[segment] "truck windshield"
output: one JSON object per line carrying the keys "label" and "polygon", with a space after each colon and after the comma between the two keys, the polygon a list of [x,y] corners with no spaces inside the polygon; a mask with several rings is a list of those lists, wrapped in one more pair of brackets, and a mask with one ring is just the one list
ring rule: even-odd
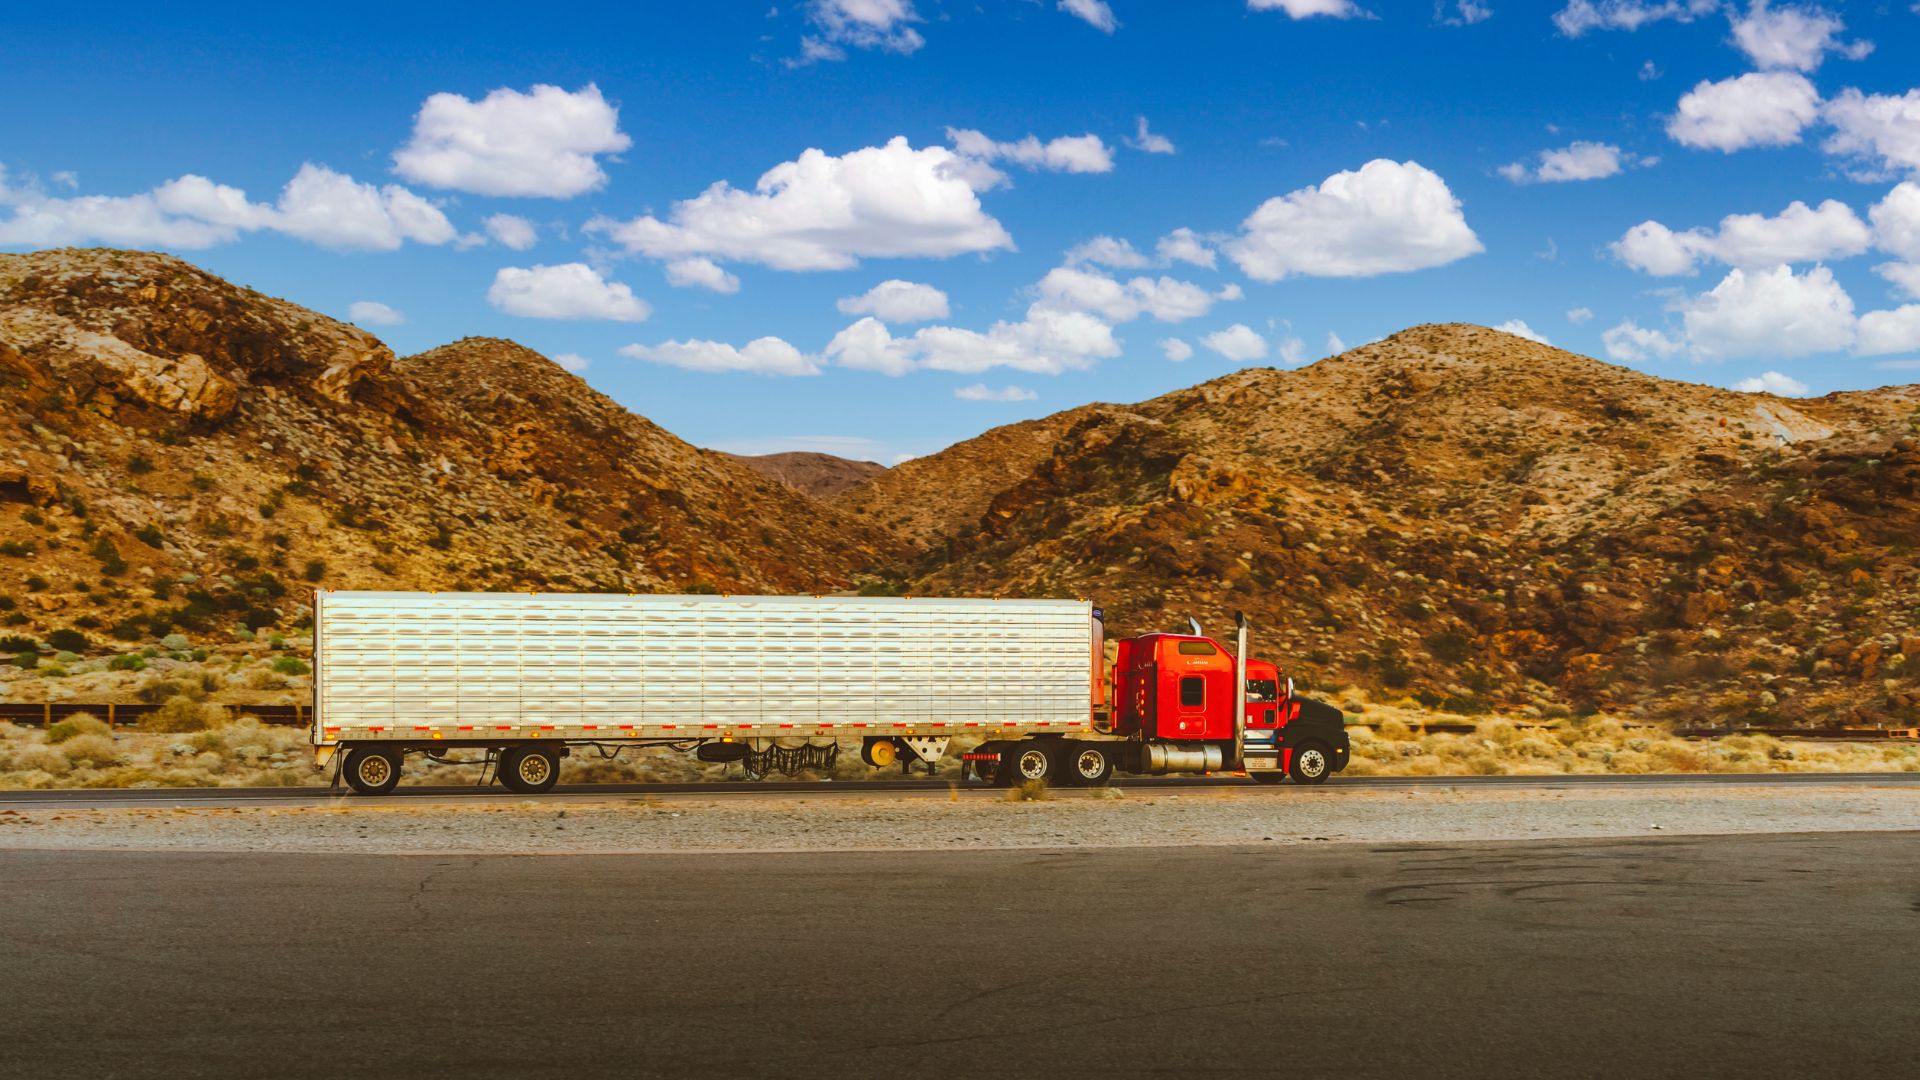
{"label": "truck windshield", "polygon": [[1265,679],[1248,679],[1247,684],[1247,700],[1252,701],[1266,702],[1277,700],[1277,680]]}

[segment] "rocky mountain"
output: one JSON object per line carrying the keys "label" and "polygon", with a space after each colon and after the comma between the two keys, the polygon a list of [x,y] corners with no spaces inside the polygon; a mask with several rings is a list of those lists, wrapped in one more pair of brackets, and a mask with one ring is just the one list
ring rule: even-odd
{"label": "rocky mountain", "polygon": [[1262,648],[1309,682],[1401,691],[1458,709],[1618,707],[1680,721],[1913,722],[1920,706],[1920,563],[1920,386],[1792,401],[1667,381],[1477,326],[1422,326],[1299,370],[1248,369],[1135,406],[1094,406],[997,432],[902,466],[837,501],[898,530],[919,552],[898,574],[915,593],[1091,596],[1121,633],[1179,625],[1188,612],[1219,628],[1240,608],[1254,618]]}
{"label": "rocky mountain", "polygon": [[726,455],[760,473],[808,495],[816,497],[828,497],[846,492],[886,472],[886,467],[874,462],[848,459],[817,452],[785,452],[762,455]]}
{"label": "rocky mountain", "polygon": [[46,640],[56,630],[73,630],[99,644],[148,642],[174,630],[221,635],[235,625],[293,627],[306,615],[310,588],[590,589],[624,591],[820,591],[856,587],[865,568],[898,559],[896,539],[722,455],[694,448],[616,404],[541,356],[505,340],[468,339],[402,359],[367,332],[220,280],[172,257],[116,251],[54,251],[0,258],[0,547],[0,633]]}

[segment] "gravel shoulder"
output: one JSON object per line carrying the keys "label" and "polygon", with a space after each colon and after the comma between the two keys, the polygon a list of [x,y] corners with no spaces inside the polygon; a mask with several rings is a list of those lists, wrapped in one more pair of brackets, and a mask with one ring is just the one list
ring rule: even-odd
{"label": "gravel shoulder", "polygon": [[1193,792],[1179,794],[1065,793],[1040,801],[1014,801],[990,792],[817,797],[800,795],[711,797],[600,796],[507,802],[355,803],[309,807],[0,809],[0,849],[60,849],[403,854],[546,854],[1085,848],[1473,841],[1726,834],[1920,830],[1920,788],[1864,783],[1813,789],[1747,789],[1723,786],[1505,791],[1463,787],[1398,792],[1343,789]]}

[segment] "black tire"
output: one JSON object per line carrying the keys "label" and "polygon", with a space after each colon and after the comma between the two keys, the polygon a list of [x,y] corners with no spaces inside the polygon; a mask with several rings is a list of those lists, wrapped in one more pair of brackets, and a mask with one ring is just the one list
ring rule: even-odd
{"label": "black tire", "polygon": [[1015,744],[1002,761],[1002,771],[1008,773],[1008,784],[1022,784],[1034,781],[1050,784],[1056,780],[1060,771],[1060,755],[1057,748],[1045,746],[1034,740]]}
{"label": "black tire", "polygon": [[1248,772],[1249,777],[1257,783],[1265,785],[1279,784],[1287,778],[1287,773],[1280,771],[1263,771]]}
{"label": "black tire", "polygon": [[1296,784],[1317,785],[1325,782],[1333,771],[1331,755],[1325,744],[1315,741],[1307,741],[1297,747],[1291,757],[1288,768],[1288,774]]}
{"label": "black tire", "polygon": [[397,785],[401,774],[402,756],[399,751],[380,747],[355,747],[348,750],[343,773],[350,787],[359,794],[376,795],[388,793]]}
{"label": "black tire", "polygon": [[1114,768],[1112,756],[1108,749],[1097,744],[1081,743],[1068,746],[1066,755],[1067,767],[1064,771],[1065,776],[1076,785],[1092,787],[1106,786],[1112,780]]}
{"label": "black tire", "polygon": [[538,794],[549,790],[558,782],[559,760],[556,752],[544,747],[516,746],[508,748],[501,754],[497,768],[498,777],[503,786],[514,792],[524,794]]}

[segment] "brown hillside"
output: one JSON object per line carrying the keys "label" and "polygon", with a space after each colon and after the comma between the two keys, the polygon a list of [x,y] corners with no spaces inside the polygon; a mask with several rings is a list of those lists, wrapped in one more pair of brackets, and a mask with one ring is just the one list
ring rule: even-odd
{"label": "brown hillside", "polygon": [[694,448],[622,408],[539,355],[509,342],[472,338],[403,360],[362,330],[222,281],[172,257],[109,250],[0,255],[0,549],[0,618],[10,634],[36,637],[76,628],[99,644],[147,641],[177,629],[218,638],[237,623],[291,627],[304,617],[309,587],[785,591],[845,588],[864,565],[889,558],[895,541],[723,456]]}
{"label": "brown hillside", "polygon": [[[1104,603],[1122,633],[1170,625],[1188,611],[1218,627],[1237,608],[1257,619],[1264,649],[1315,683],[1361,683],[1473,708],[1494,704],[1634,707],[1677,719],[1912,721],[1920,696],[1905,656],[1920,651],[1920,587],[1912,545],[1920,530],[1920,387],[1792,401],[1661,380],[1481,327],[1423,326],[1297,371],[1246,370],[1136,406],[1080,409],[1044,458],[990,497],[974,528],[949,530],[950,543],[926,543],[909,587],[925,593],[1086,595]],[[864,509],[889,522],[942,499],[966,444],[886,476],[884,501],[869,484]]]}
{"label": "brown hillside", "polygon": [[886,467],[874,462],[848,459],[818,452],[785,452],[763,455],[725,455],[766,476],[813,497],[826,498],[841,494],[886,472]]}

